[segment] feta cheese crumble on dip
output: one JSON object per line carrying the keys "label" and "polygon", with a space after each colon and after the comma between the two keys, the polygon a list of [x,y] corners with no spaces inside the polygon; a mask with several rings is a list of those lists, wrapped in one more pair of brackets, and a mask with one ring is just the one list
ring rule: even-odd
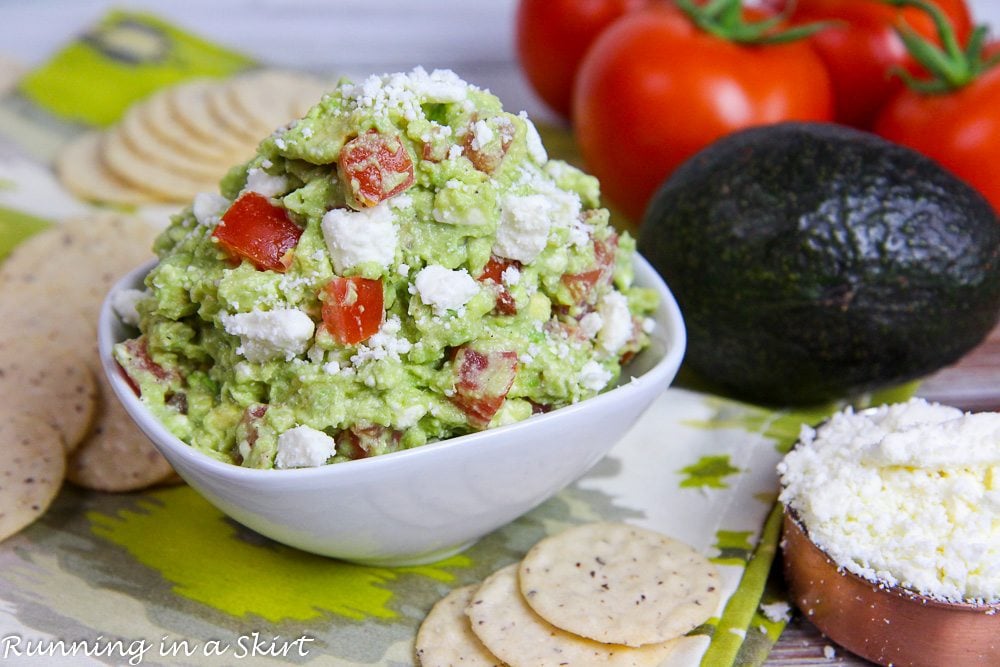
{"label": "feta cheese crumble on dip", "polygon": [[114,354],[147,405],[174,434],[197,449],[224,461],[257,468],[314,466],[395,451],[515,421],[593,396],[618,378],[622,362],[645,346],[656,293],[633,286],[633,239],[612,229],[595,179],[562,162],[549,160],[530,120],[503,111],[497,98],[445,71],[373,76],[359,84],[343,82],[302,118],[263,140],[254,159],[228,173],[218,194],[199,195],[156,241],[160,261],[146,279],[147,290],[135,304],[141,336],[117,345]]}
{"label": "feta cheese crumble on dip", "polygon": [[1000,413],[966,413],[954,408],[915,399],[905,403],[856,412],[849,409],[835,415],[817,429],[804,427],[797,447],[778,465],[783,487],[780,500],[793,509],[811,540],[839,566],[875,583],[902,587],[943,601],[996,602],[1000,599]]}

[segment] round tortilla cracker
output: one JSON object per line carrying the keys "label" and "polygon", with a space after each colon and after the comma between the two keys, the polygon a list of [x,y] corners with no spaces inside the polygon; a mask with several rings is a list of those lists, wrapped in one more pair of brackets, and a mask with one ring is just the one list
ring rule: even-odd
{"label": "round tortilla cracker", "polygon": [[472,667],[499,667],[502,663],[488,651],[471,629],[465,611],[478,587],[477,585],[468,585],[451,591],[434,605],[422,623],[418,631],[415,645],[418,662],[422,667],[447,667],[460,664]]}
{"label": "round tortilla cracker", "polygon": [[[241,160],[233,151],[213,137],[200,137],[177,116],[171,107],[170,98],[173,88],[166,88],[154,94],[133,110],[141,123],[176,152],[187,152],[192,158],[229,166]],[[244,161],[250,156],[243,156]]]}
{"label": "round tortilla cracker", "polygon": [[[168,89],[166,96],[167,102],[171,115],[202,141],[213,143],[229,154],[245,155],[244,160],[249,159],[253,154],[256,144],[254,140],[246,140],[227,123],[213,112],[209,102],[209,95],[221,94],[222,82],[211,80],[198,80]],[[241,161],[237,159],[234,163]]]}
{"label": "round tortilla cracker", "polygon": [[147,192],[151,196],[184,203],[200,192],[213,192],[217,190],[217,179],[176,170],[163,163],[154,161],[126,145],[118,132],[112,131],[103,135],[101,142],[101,151],[108,169],[120,179],[135,188]]}
{"label": "round tortilla cracker", "polygon": [[101,154],[101,143],[102,133],[93,130],[82,135],[66,146],[56,159],[55,168],[58,177],[69,190],[79,197],[91,201],[127,205],[140,205],[157,202],[161,199],[148,192],[136,188],[126,181],[122,180],[108,169]]}
{"label": "round tortilla cracker", "polygon": [[598,642],[566,632],[552,625],[532,611],[520,593],[518,582],[518,564],[512,564],[496,572],[486,579],[476,592],[467,610],[472,630],[489,651],[508,664],[543,667],[565,665],[605,665],[619,667],[634,667],[659,665],[674,651],[675,642],[648,645],[636,648]]}
{"label": "round tortilla cracker", "polygon": [[31,523],[45,512],[58,493],[64,477],[66,465],[65,452],[61,437],[57,430],[42,419],[29,413],[10,414],[0,422],[0,451],[3,455],[0,459],[0,540],[6,539]]}
{"label": "round tortilla cracker", "polygon": [[620,523],[599,522],[581,525],[540,541],[525,555],[519,570],[520,590],[529,605],[538,615],[559,628],[601,642],[638,646],[657,643],[680,637],[710,618],[716,610],[720,597],[720,578],[715,566],[705,557],[686,544],[656,532]]}
{"label": "round tortilla cracker", "polygon": [[205,101],[210,113],[218,122],[227,126],[232,133],[240,138],[243,142],[256,144],[266,134],[271,131],[264,129],[247,117],[234,105],[231,92],[233,81],[229,81],[224,84],[207,90],[205,94]]}
{"label": "round tortilla cracker", "polygon": [[[150,224],[135,216],[110,212],[100,212],[73,217],[30,238],[16,248],[0,267],[0,290],[28,290],[42,298],[32,306],[25,306],[32,311],[37,310],[41,317],[56,317],[60,310],[74,309],[85,318],[88,331],[95,331],[100,306],[110,288],[123,274],[154,257],[151,248],[157,232]],[[85,340],[89,350],[93,340]]]}
{"label": "round tortilla cracker", "polygon": [[163,139],[142,120],[142,105],[131,107],[116,128],[107,132],[105,140],[105,155],[111,168],[114,169],[114,160],[112,156],[118,152],[127,151],[176,173],[197,179],[218,180],[228,170],[230,163],[217,159],[206,159],[196,154],[194,147],[201,143],[193,139],[188,147],[178,147]]}
{"label": "round tortilla cracker", "polygon": [[91,433],[69,460],[67,468],[67,478],[76,485],[93,490],[111,492],[123,492],[139,490],[161,483],[171,478],[174,472],[171,466],[135,424],[125,411],[102,373],[99,378],[101,407]]}
{"label": "round tortilla cracker", "polygon": [[74,450],[87,434],[96,410],[97,401],[95,380],[85,360],[69,351],[53,353],[42,344],[37,344],[33,338],[20,338],[21,343],[0,349],[0,412],[3,420],[20,413],[34,414],[58,430],[68,453]]}
{"label": "round tortilla cracker", "polygon": [[232,109],[247,121],[247,126],[257,128],[259,136],[263,137],[291,121],[299,118],[318,102],[328,87],[320,81],[307,75],[280,70],[262,70],[234,79],[226,90]]}

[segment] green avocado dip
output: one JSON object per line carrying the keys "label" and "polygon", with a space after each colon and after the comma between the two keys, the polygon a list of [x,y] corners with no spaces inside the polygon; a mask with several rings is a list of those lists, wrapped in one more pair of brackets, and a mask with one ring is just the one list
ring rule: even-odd
{"label": "green avocado dip", "polygon": [[308,467],[378,455],[522,420],[593,396],[616,381],[622,364],[647,343],[656,294],[632,285],[633,239],[609,226],[609,213],[599,205],[598,181],[563,162],[549,159],[528,117],[504,112],[497,98],[448,72],[417,69],[409,73],[374,76],[359,84],[343,81],[303,117],[263,139],[256,156],[224,177],[218,194],[203,194],[173,220],[154,245],[160,261],[146,279],[146,290],[117,294],[114,303],[123,320],[137,325],[140,335],[115,346],[115,356],[146,406],[182,441],[219,460],[254,468]]}

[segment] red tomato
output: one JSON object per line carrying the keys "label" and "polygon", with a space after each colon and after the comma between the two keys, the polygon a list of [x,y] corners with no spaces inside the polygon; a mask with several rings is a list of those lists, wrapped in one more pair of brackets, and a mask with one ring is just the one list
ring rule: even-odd
{"label": "red tomato", "polygon": [[680,163],[723,135],[745,127],[788,120],[829,120],[834,110],[829,78],[821,60],[806,42],[761,46],[739,45],[701,31],[676,7],[662,4],[623,16],[594,42],[580,66],[573,97],[574,131],[588,168],[599,178],[605,194],[635,221],[639,221],[652,194]]}
{"label": "red tomato", "polygon": [[495,310],[502,315],[513,315],[517,313],[517,307],[513,296],[503,283],[503,272],[512,267],[519,270],[522,265],[518,261],[492,256],[477,279],[481,282],[491,282],[496,285],[497,292]]}
{"label": "red tomato", "polygon": [[180,380],[175,371],[168,371],[151,359],[148,348],[148,341],[144,335],[137,338],[127,340],[122,344],[125,360],[119,365],[127,382],[137,396],[141,395],[140,387],[145,379],[149,379],[157,383],[170,384]]}
{"label": "red tomato", "polygon": [[[793,13],[793,22],[838,21],[810,38],[829,70],[834,88],[835,106],[835,121],[866,129],[871,127],[880,108],[904,86],[898,78],[888,76],[893,67],[903,67],[915,74],[922,72],[894,31],[894,26],[905,24],[938,44],[933,23],[926,13],[914,7],[896,8],[874,0],[798,0]],[[964,0],[932,0],[951,19],[959,41],[964,44],[972,28],[969,12]]]}
{"label": "red tomato", "polygon": [[596,296],[598,286],[610,284],[613,276],[615,254],[618,242],[617,234],[612,234],[607,240],[594,240],[595,268],[578,274],[567,274],[562,277],[562,281],[566,286],[575,304],[581,305],[588,302],[592,303]]}
{"label": "red tomato", "polygon": [[799,41],[780,45],[746,46],[721,39],[700,30],[678,9],[669,5],[657,5],[622,17],[599,36],[583,59],[574,90],[574,130],[587,166],[600,179],[605,195],[637,222],[653,192],[680,163],[716,139],[739,128],[788,120],[830,120],[833,104],[829,78],[822,62],[807,43]]}
{"label": "red tomato", "polygon": [[515,27],[517,53],[523,71],[534,90],[545,103],[565,119],[570,117],[572,87],[579,64],[589,46],[604,29],[624,13],[646,6],[651,0],[521,0],[518,6]]}
{"label": "red tomato", "polygon": [[461,347],[455,353],[453,361],[453,372],[455,379],[455,393],[450,400],[465,412],[471,425],[476,428],[485,429],[493,417],[503,404],[516,376],[518,362],[516,353],[511,351],[501,351],[481,352],[468,347]]}
{"label": "red tomato", "polygon": [[355,276],[353,277],[334,277],[326,287],[326,298],[322,307],[322,316],[325,326],[338,341],[346,345],[355,345],[367,339],[379,331],[384,317],[384,299],[382,281],[378,279],[371,279]]}
{"label": "red tomato", "polygon": [[345,144],[338,158],[338,174],[347,187],[349,197],[356,208],[372,207],[410,187],[414,181],[414,169],[412,161],[400,138],[381,134],[373,130],[355,138]]}
{"label": "red tomato", "polygon": [[366,425],[356,424],[338,434],[336,438],[337,452],[353,460],[398,451],[402,436],[402,432],[379,425]]}
{"label": "red tomato", "polygon": [[[979,190],[999,214],[1000,207],[1000,139],[1000,66],[994,66],[965,87],[948,93],[927,94],[905,89],[888,102],[875,123],[876,133],[892,141],[911,147],[932,158]],[[1000,51],[1000,43],[995,43],[986,49],[987,57]]]}
{"label": "red tomato", "polygon": [[290,267],[293,251],[303,230],[290,220],[285,210],[270,203],[267,198],[255,192],[247,192],[239,197],[226,212],[213,232],[213,236],[230,255],[250,260],[258,270],[272,270],[283,274]]}

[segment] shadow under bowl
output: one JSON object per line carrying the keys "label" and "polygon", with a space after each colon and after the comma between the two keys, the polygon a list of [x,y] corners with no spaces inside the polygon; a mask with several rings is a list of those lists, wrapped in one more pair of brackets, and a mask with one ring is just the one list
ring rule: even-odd
{"label": "shadow under bowl", "polygon": [[807,531],[791,508],[785,506],[782,541],[784,573],[792,600],[808,620],[831,640],[853,653],[881,665],[923,667],[1000,666],[1000,604],[977,604],[941,601],[895,586],[879,585],[838,567],[808,536]]}
{"label": "shadow under bowl", "polygon": [[[377,457],[305,469],[283,470],[249,469],[215,460],[187,445],[167,430],[132,391],[112,355],[113,344],[136,335],[136,330],[121,323],[112,310],[110,293],[101,310],[97,337],[102,364],[113,389],[129,415],[179,473],[198,492],[228,516],[271,539],[313,553],[374,565],[408,565],[435,561],[465,549],[481,537],[531,510],[585,473],[611,449],[676,375],[685,349],[686,335],[680,311],[666,284],[642,257],[635,255],[636,284],[656,290],[660,300],[650,345],[624,369],[620,385],[590,399],[517,423]],[[140,288],[153,263],[134,270],[112,289]]]}

